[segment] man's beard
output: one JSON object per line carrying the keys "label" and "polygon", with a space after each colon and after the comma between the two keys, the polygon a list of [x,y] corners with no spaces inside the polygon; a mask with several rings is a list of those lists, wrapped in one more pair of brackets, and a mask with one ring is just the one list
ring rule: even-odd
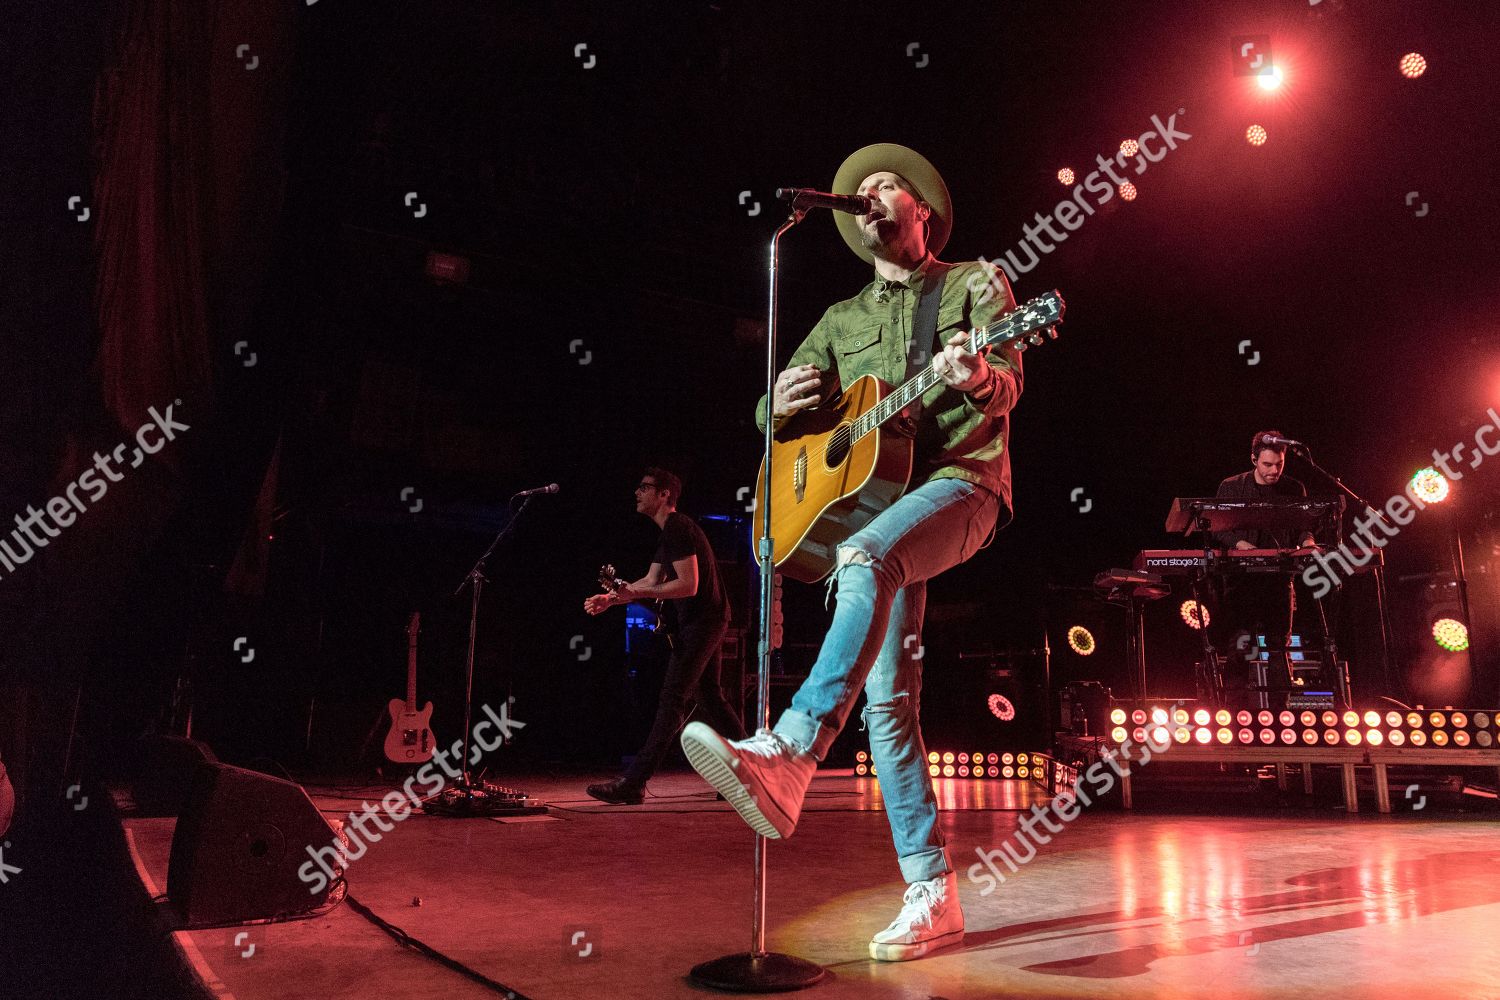
{"label": "man's beard", "polygon": [[[900,226],[893,220],[887,217],[876,221],[874,225],[861,226],[859,234],[861,245],[868,250],[875,251],[888,248],[893,245],[892,240],[900,233]],[[883,229],[881,223],[889,223]]]}

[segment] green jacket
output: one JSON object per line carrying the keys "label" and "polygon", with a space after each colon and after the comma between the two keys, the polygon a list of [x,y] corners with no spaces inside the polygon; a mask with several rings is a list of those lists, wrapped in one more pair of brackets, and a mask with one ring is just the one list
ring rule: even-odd
{"label": "green jacket", "polygon": [[[991,490],[1011,509],[1012,486],[1009,453],[1009,414],[1022,391],[1023,376],[1020,352],[1010,346],[989,352],[990,364],[997,374],[994,391],[980,403],[941,383],[926,391],[916,431],[911,488],[936,478],[962,478]],[[794,353],[786,367],[808,364],[836,372],[845,387],[861,376],[872,373],[895,388],[906,380],[908,343],[920,290],[932,257],[904,283],[890,282],[878,276],[855,297],[833,304]],[[1016,306],[1004,273],[989,263],[976,261],[951,265],[940,301],[935,344],[928,347],[927,359],[955,333],[986,325]],[[757,406],[757,426],[764,431],[768,400],[763,395]]]}

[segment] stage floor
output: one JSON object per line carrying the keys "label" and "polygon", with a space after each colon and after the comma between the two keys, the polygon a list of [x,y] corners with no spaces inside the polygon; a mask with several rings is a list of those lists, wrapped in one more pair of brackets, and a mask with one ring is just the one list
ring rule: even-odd
{"label": "stage floor", "polygon": [[[979,848],[998,848],[1041,792],[1030,784],[993,782],[942,820],[959,875],[968,933],[963,945],[911,963],[869,961],[866,942],[900,911],[902,886],[874,780],[820,773],[796,836],[769,849],[770,948],[822,963],[833,975],[805,996],[879,998],[1099,997],[1124,998],[1500,998],[1500,823],[1495,814],[1346,815],[1333,800],[1309,809],[1256,814],[1250,801],[1238,815],[1168,815],[1088,809],[989,895],[965,875]],[[749,946],[752,834],[694,775],[680,773],[652,782],[657,797],[638,807],[609,807],[583,796],[583,780],[508,775],[505,780],[555,805],[549,816],[511,821],[410,816],[350,866],[350,895],[417,939],[529,998],[662,998],[706,995],[685,979],[692,964]],[[392,940],[346,904],[315,920],[175,934],[178,945],[215,993],[238,998],[478,998],[498,994]],[[164,892],[173,820],[126,819],[127,839],[148,892]],[[308,790],[329,815],[343,815],[388,789],[370,789]],[[945,795],[968,794],[973,785],[944,781]]]}

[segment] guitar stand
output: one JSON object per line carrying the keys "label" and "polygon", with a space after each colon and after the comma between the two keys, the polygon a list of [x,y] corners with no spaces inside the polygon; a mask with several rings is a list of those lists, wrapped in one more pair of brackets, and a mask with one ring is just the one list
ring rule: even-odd
{"label": "guitar stand", "polygon": [[455,591],[455,596],[467,586],[471,588],[471,613],[466,660],[466,680],[461,767],[461,778],[454,784],[422,800],[424,811],[430,814],[458,818],[534,815],[547,813],[546,806],[528,804],[529,795],[518,790],[474,779],[469,770],[472,708],[472,688],[480,598],[485,580],[484,569],[486,561],[510,531],[532,498],[527,495],[520,507],[482,554]]}

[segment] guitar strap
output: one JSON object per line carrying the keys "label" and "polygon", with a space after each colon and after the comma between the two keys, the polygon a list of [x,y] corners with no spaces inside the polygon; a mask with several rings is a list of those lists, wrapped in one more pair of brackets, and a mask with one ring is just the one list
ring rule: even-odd
{"label": "guitar strap", "polygon": [[[909,380],[930,364],[934,355],[939,306],[947,274],[952,266],[934,261],[927,271],[914,313],[911,339],[906,348],[907,368],[902,382]],[[914,438],[916,425],[921,411],[921,400],[917,399],[908,407],[898,422],[903,434]]]}

